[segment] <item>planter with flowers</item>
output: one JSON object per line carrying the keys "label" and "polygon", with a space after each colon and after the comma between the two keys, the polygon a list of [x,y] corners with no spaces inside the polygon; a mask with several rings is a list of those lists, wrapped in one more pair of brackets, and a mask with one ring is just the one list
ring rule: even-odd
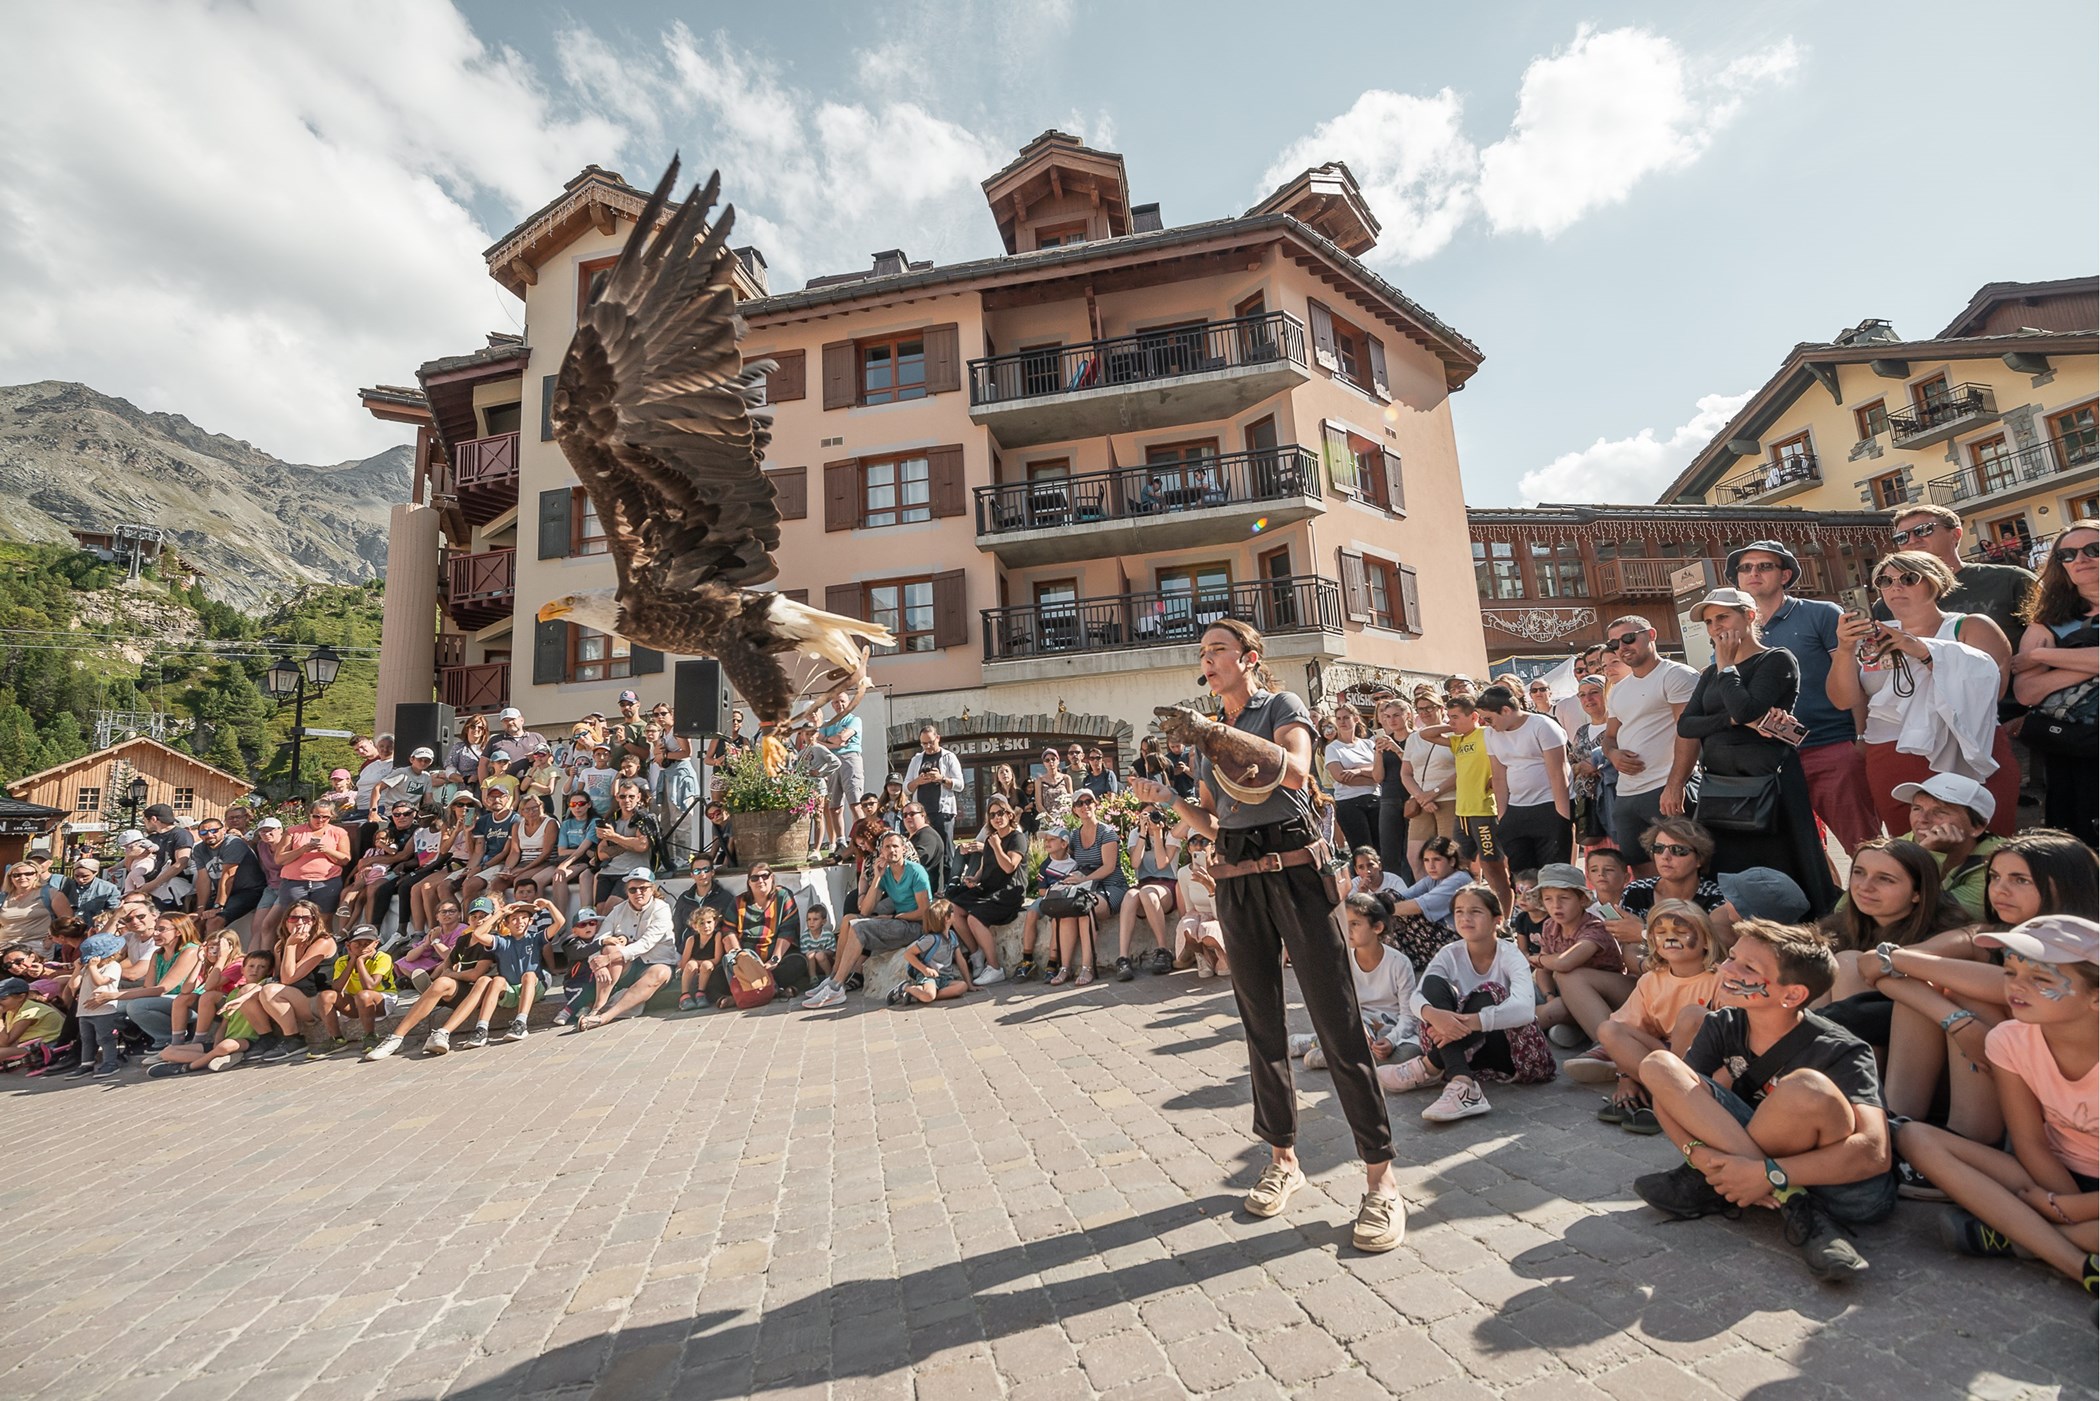
{"label": "planter with flowers", "polygon": [[730,758],[716,768],[708,797],[722,802],[730,814],[737,859],[745,867],[761,861],[773,867],[800,867],[810,860],[809,834],[811,819],[822,803],[822,789],[815,779],[792,771],[768,774],[758,747]]}
{"label": "planter with flowers", "polygon": [[[1128,880],[1136,880],[1130,836],[1136,829],[1139,815],[1149,805],[1125,788],[1096,799],[1095,821],[1113,831],[1119,844],[1119,862]],[[1044,819],[1046,824],[1062,828],[1069,833],[1077,830],[1079,824],[1072,811],[1070,797],[1059,803]]]}

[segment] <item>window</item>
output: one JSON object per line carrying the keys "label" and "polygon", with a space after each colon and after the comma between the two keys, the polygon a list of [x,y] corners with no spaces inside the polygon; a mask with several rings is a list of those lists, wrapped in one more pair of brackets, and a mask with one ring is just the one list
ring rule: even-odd
{"label": "window", "polygon": [[868,621],[887,627],[897,638],[896,648],[877,648],[877,654],[886,655],[899,651],[911,652],[935,650],[934,592],[931,578],[869,584],[866,588]]}
{"label": "window", "polygon": [[1912,385],[1911,392],[1914,404],[1922,409],[1946,404],[1950,397],[1949,384],[1945,374],[1941,373]]}
{"label": "window", "polygon": [[2100,459],[2100,405],[2090,402],[2065,412],[2050,415],[2048,420],[2051,436],[2056,439],[2065,467],[2087,465]]}
{"label": "window", "polygon": [[577,300],[576,304],[577,322],[581,324],[586,309],[599,293],[618,260],[616,255],[586,261],[578,265]]}
{"label": "window", "polygon": [[1038,230],[1036,237],[1036,248],[1041,249],[1066,247],[1087,242],[1088,224],[1084,220],[1045,227]]}
{"label": "window", "polygon": [[567,674],[568,681],[599,681],[627,677],[631,672],[628,640],[597,632],[579,625],[569,629],[571,653]]}
{"label": "window", "polygon": [[930,476],[928,459],[922,456],[862,463],[862,526],[876,527],[930,520]]}
{"label": "window", "polygon": [[1886,474],[1872,479],[1869,484],[1873,502],[1877,509],[1887,510],[1908,503],[1909,495],[1901,471]]}
{"label": "window", "polygon": [[1158,570],[1155,586],[1160,595],[1160,616],[1167,622],[1198,620],[1208,623],[1232,610],[1231,571],[1228,563],[1218,562]]}
{"label": "window", "polygon": [[1338,375],[1357,387],[1368,391],[1370,387],[1370,356],[1366,334],[1354,326],[1337,318],[1332,322],[1336,352],[1339,362]]}
{"label": "window", "polygon": [[2018,479],[2017,465],[2012,456],[2008,441],[2004,434],[1997,434],[1970,445],[1971,461],[1981,493],[1997,492],[2014,485]]}
{"label": "window", "polygon": [[1021,375],[1023,393],[1030,397],[1058,392],[1066,387],[1062,370],[1061,343],[1050,343],[1022,347]]}
{"label": "window", "polygon": [[80,813],[98,813],[101,808],[101,789],[97,786],[82,786],[77,791],[74,811]]}
{"label": "window", "polygon": [[2085,495],[2069,499],[2066,503],[2066,521],[2100,519],[2100,493],[2090,493]]}
{"label": "window", "polygon": [[1388,485],[1383,451],[1375,446],[1366,446],[1352,439],[1356,460],[1357,498],[1382,510],[1390,508]]}
{"label": "window", "polygon": [[[1225,489],[1225,484],[1217,480],[1210,459],[1217,457],[1218,445],[1216,438],[1182,443],[1154,445],[1146,448],[1147,490],[1153,489],[1155,482],[1158,491],[1171,494],[1163,504],[1178,505],[1202,504],[1202,493]],[[1182,499],[1185,492],[1191,499]]]}
{"label": "window", "polygon": [[1534,574],[1540,598],[1588,597],[1588,585],[1578,543],[1571,541],[1554,543],[1535,542],[1530,545]]}
{"label": "window", "polygon": [[569,553],[573,556],[607,553],[609,547],[607,533],[598,516],[594,502],[586,489],[579,487],[574,489],[571,513],[572,528]]}
{"label": "window", "polygon": [[906,336],[876,341],[859,342],[857,348],[860,367],[860,403],[870,405],[923,398],[927,392],[925,343],[922,333],[914,332]]}
{"label": "window", "polygon": [[179,813],[187,813],[194,810],[195,802],[195,792],[193,787],[178,786],[173,788],[172,807]]}
{"label": "window", "polygon": [[1888,415],[1885,399],[1878,399],[1853,411],[1859,440],[1864,441],[1873,439],[1888,430]]}
{"label": "window", "polygon": [[1808,478],[1814,474],[1815,464],[1809,434],[1805,432],[1775,443],[1771,446],[1768,470],[1768,487]]}
{"label": "window", "polygon": [[1070,464],[1068,458],[1057,458],[1028,463],[1026,467],[1026,477],[1028,481],[1059,480],[1070,477]]}
{"label": "window", "polygon": [[1398,591],[1393,585],[1390,567],[1382,561],[1366,556],[1366,580],[1370,602],[1371,622],[1378,626],[1397,627],[1392,604],[1393,595]]}
{"label": "window", "polygon": [[1483,599],[1496,600],[1522,599],[1525,595],[1522,576],[1515,556],[1513,543],[1500,541],[1475,541],[1472,547],[1478,596]]}

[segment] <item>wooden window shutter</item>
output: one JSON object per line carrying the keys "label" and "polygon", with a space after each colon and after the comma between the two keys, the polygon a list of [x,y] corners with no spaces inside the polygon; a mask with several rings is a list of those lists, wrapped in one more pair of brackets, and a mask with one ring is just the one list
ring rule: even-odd
{"label": "wooden window shutter", "polygon": [[1391,398],[1388,382],[1386,358],[1383,343],[1377,336],[1367,336],[1372,390],[1376,397],[1383,401],[1390,402]]}
{"label": "wooden window shutter", "polygon": [[630,643],[629,674],[635,676],[661,673],[664,669],[665,659],[663,652]]}
{"label": "wooden window shutter", "polygon": [[842,616],[865,620],[864,590],[860,583],[826,585],[824,610]]}
{"label": "wooden window shutter", "polygon": [[539,500],[537,559],[565,558],[571,554],[573,487],[564,487],[541,491]]}
{"label": "wooden window shutter", "polygon": [[557,620],[535,623],[533,654],[533,684],[538,685],[556,685],[565,681],[569,647],[569,624]]}
{"label": "wooden window shutter", "polygon": [[805,589],[787,589],[780,591],[783,597],[802,604],[807,604],[809,600],[809,591]]}
{"label": "wooden window shutter", "polygon": [[541,390],[540,442],[551,441],[554,437],[551,417],[551,402],[556,383],[557,375],[543,375]]}
{"label": "wooden window shutter", "polygon": [[966,584],[964,570],[953,570],[935,574],[932,578],[934,645],[937,649],[963,645],[968,641],[968,622],[966,610]]}
{"label": "wooden window shutter", "polygon": [[1370,619],[1370,600],[1365,559],[1361,553],[1341,548],[1338,552],[1345,615],[1351,621],[1362,623]]}
{"label": "wooden window shutter", "polygon": [[1388,510],[1395,515],[1405,515],[1405,508],[1403,470],[1401,455],[1387,448],[1383,453]]}
{"label": "wooden window shutter", "polygon": [[1316,299],[1308,299],[1309,320],[1316,362],[1331,372],[1339,370],[1332,313],[1324,304]]}
{"label": "wooden window shutter", "polygon": [[801,350],[775,351],[769,358],[775,360],[777,367],[768,378],[767,392],[768,402],[774,404],[806,398],[806,352]]}
{"label": "wooden window shutter", "polygon": [[827,532],[853,529],[860,523],[860,483],[858,459],[846,459],[824,464],[825,511],[824,528]]}
{"label": "wooden window shutter", "polygon": [[1355,495],[1359,489],[1357,464],[1346,430],[1330,422],[1322,422],[1323,450],[1328,479],[1334,492],[1341,495]]}
{"label": "wooden window shutter", "polygon": [[857,400],[854,344],[850,340],[826,344],[822,348],[823,392],[824,408],[828,410],[852,406]]}
{"label": "wooden window shutter", "polygon": [[961,364],[959,354],[959,327],[955,322],[928,328],[924,333],[925,369],[925,387],[928,394],[955,392],[961,388]]}
{"label": "wooden window shutter", "polygon": [[1417,571],[1411,566],[1401,564],[1395,569],[1398,577],[1401,609],[1401,626],[1404,631],[1418,635],[1423,632],[1418,591]]}
{"label": "wooden window shutter", "polygon": [[776,507],[782,520],[799,520],[807,517],[807,467],[794,467],[768,471],[766,475],[773,485]]}
{"label": "wooden window shutter", "polygon": [[962,445],[948,445],[928,449],[929,509],[932,517],[937,518],[964,515],[968,509],[968,494],[965,484]]}

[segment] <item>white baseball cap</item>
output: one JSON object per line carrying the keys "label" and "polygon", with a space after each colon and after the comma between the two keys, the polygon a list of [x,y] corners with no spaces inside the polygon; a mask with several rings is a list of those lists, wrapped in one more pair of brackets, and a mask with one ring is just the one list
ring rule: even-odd
{"label": "white baseball cap", "polygon": [[1710,607],[1721,607],[1744,612],[1754,612],[1756,607],[1755,600],[1743,590],[1731,587],[1716,587],[1689,609],[1689,615],[1693,620],[1704,624],[1706,610]]}
{"label": "white baseball cap", "polygon": [[139,844],[152,844],[150,839],[143,831],[136,829],[128,829],[121,833],[118,839],[118,846],[125,848]]}
{"label": "white baseball cap", "polygon": [[1935,773],[1926,780],[1898,785],[1891,794],[1898,801],[1908,803],[1922,792],[1948,803],[1972,809],[1987,823],[1994,817],[1996,804],[1994,797],[1984,785],[1969,777],[1952,773]]}
{"label": "white baseball cap", "polygon": [[1999,947],[2032,961],[2054,963],[2100,962],[2100,924],[2090,919],[2069,915],[2043,915],[2025,922],[2004,933],[1975,935],[1975,943],[1988,947]]}
{"label": "white baseball cap", "polygon": [[652,884],[656,881],[654,874],[649,868],[641,867],[628,872],[624,880],[625,885],[644,884]]}
{"label": "white baseball cap", "polygon": [[516,719],[523,719],[522,711],[514,707],[507,707],[500,712],[499,719],[503,720]]}
{"label": "white baseball cap", "polygon": [[418,747],[410,753],[410,759],[435,759],[434,751],[428,747]]}

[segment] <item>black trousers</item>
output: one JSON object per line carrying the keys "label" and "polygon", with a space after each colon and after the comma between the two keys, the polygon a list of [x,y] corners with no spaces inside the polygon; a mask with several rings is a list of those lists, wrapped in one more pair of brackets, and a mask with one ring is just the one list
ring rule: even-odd
{"label": "black trousers", "polygon": [[1542,804],[1510,807],[1496,820],[1496,838],[1509,872],[1533,870],[1545,864],[1569,862],[1571,854],[1573,831],[1571,821],[1560,816],[1552,802]]}
{"label": "black trousers", "polygon": [[1409,820],[1405,813],[1406,797],[1396,799],[1378,798],[1376,844],[1386,871],[1399,876],[1405,882],[1411,883],[1416,877],[1407,856]]}
{"label": "black trousers", "polygon": [[1359,846],[1377,847],[1378,797],[1374,794],[1337,801],[1335,805],[1336,833],[1347,850],[1336,854],[1346,857]]}
{"label": "black trousers", "polygon": [[1218,882],[1216,904],[1232,973],[1232,986],[1247,1038],[1257,1136],[1274,1147],[1294,1147],[1297,1122],[1288,1051],[1281,953],[1287,948],[1315,1030],[1329,1055],[1328,1071],[1362,1159],[1373,1164],[1395,1157],[1387,1109],[1363,1031],[1346,944],[1333,918],[1319,871],[1300,866]]}
{"label": "black trousers", "polygon": [[[1475,1032],[1454,1042],[1428,1047],[1426,1053],[1434,1064],[1446,1072],[1447,1077],[1464,1076],[1473,1079],[1476,1066],[1506,1073],[1514,1070],[1506,1032],[1497,1030]],[[1449,982],[1440,975],[1431,975],[1422,981],[1421,992],[1428,1005],[1452,1012],[1472,1013],[1497,1004],[1486,990],[1477,990],[1460,1001]]]}

